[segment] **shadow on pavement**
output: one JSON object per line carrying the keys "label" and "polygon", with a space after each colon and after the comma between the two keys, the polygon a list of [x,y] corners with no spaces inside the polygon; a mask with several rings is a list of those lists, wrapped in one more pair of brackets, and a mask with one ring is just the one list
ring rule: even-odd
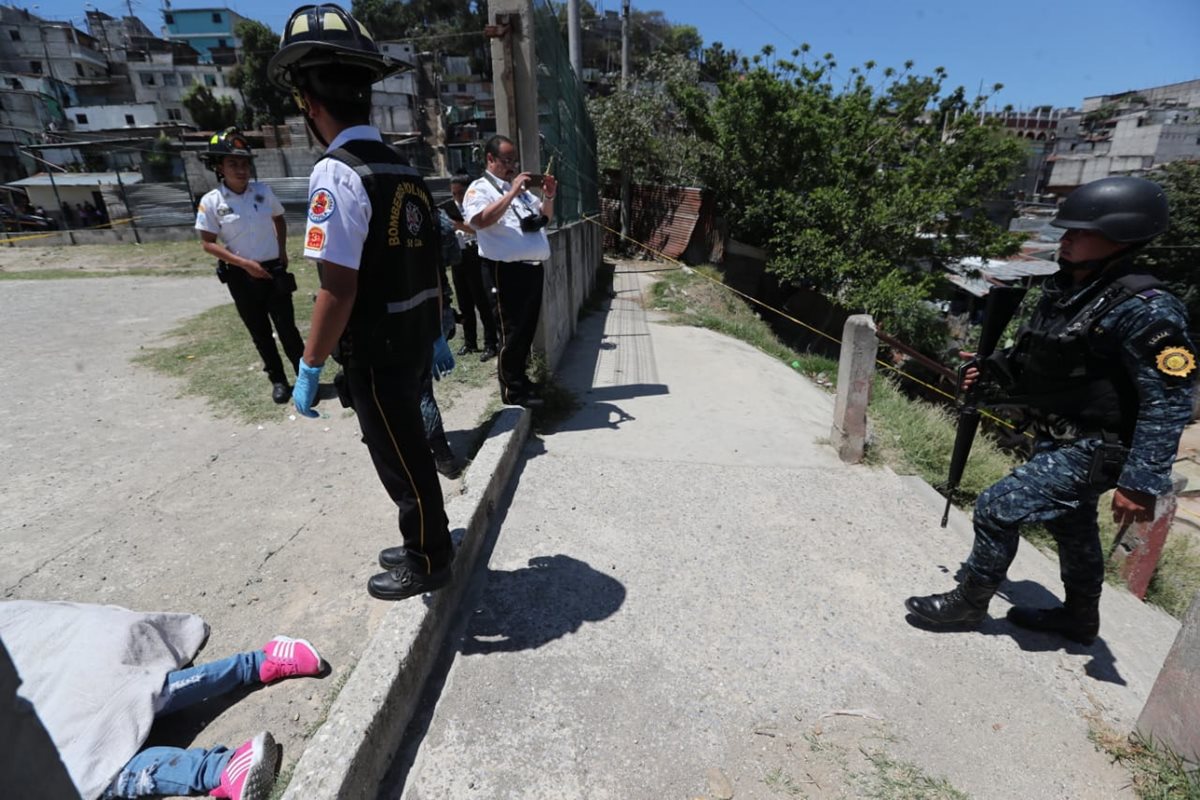
{"label": "shadow on pavement", "polygon": [[527,567],[511,571],[487,570],[485,589],[468,621],[460,652],[465,655],[511,652],[536,648],[579,630],[585,622],[596,622],[611,616],[624,603],[625,588],[619,581],[594,569],[584,562],[562,554],[531,558]]}
{"label": "shadow on pavement", "polygon": [[[1073,655],[1088,655],[1092,657],[1084,667],[1085,674],[1096,680],[1121,685],[1128,685],[1116,666],[1116,658],[1102,637],[1098,637],[1091,645],[1082,645],[1055,634],[1032,631],[1014,625],[1003,618],[986,617],[979,626],[934,626],[911,614],[906,614],[906,622],[915,628],[936,633],[973,632],[989,636],[1009,636],[1026,652],[1045,652],[1061,650]],[[1061,601],[1051,592],[1036,582],[1026,580],[1022,581],[1005,581],[998,593],[1012,604],[1037,608],[1049,608],[1061,605]],[[961,580],[961,568],[956,579]]]}

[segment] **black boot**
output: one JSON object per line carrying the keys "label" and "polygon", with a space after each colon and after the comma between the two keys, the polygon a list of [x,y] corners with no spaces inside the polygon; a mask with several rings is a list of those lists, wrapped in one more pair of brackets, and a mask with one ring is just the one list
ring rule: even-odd
{"label": "black boot", "polygon": [[274,381],[272,388],[272,400],[277,404],[286,404],[291,398],[291,390],[285,381]]}
{"label": "black boot", "polygon": [[447,440],[443,437],[440,441],[431,446],[435,462],[435,467],[438,473],[450,479],[455,479],[459,477],[462,471],[462,466],[452,451]]}
{"label": "black boot", "polygon": [[1039,609],[1019,606],[1011,608],[1007,614],[1007,619],[1015,625],[1031,630],[1059,634],[1072,641],[1085,645],[1091,645],[1096,639],[1099,629],[1099,594],[1092,596],[1068,589],[1064,606],[1047,609]]}
{"label": "black boot", "polygon": [[408,566],[403,565],[372,577],[368,581],[368,593],[376,599],[396,601],[444,588],[452,579],[452,564],[448,564],[431,574],[418,573]]}
{"label": "black boot", "polygon": [[919,597],[910,597],[905,602],[907,609],[915,616],[924,622],[936,626],[975,626],[985,617],[989,602],[997,590],[999,585],[986,583],[969,572],[961,584],[950,592]]}

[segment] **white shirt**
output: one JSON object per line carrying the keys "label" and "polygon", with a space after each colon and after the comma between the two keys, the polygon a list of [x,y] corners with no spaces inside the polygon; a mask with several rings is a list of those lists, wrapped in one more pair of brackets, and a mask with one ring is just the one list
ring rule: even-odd
{"label": "white shirt", "polygon": [[[545,228],[528,234],[520,229],[520,218],[540,215],[542,207],[541,201],[529,192],[523,192],[516,197],[498,221],[490,226],[475,230],[481,257],[491,260],[505,262],[528,261],[544,261],[550,259],[550,246]],[[470,225],[479,214],[511,188],[511,184],[492,175],[485,174],[470,185],[464,198],[464,217]],[[490,181],[495,181],[499,189]]]}
{"label": "white shirt", "polygon": [[283,206],[269,187],[256,181],[250,181],[242,194],[235,193],[224,184],[204,195],[198,206],[195,229],[216,235],[221,243],[234,255],[261,262],[280,258],[279,244],[273,219],[284,214]]}
{"label": "white shirt", "polygon": [[[307,226],[305,236],[304,257],[325,261],[355,270],[359,269],[363,249],[369,230],[371,215],[370,201],[361,178],[351,167],[338,159],[324,158],[315,165],[310,176]],[[379,130],[371,126],[361,125],[345,129],[336,136],[325,152],[330,152],[353,140],[383,141]]]}

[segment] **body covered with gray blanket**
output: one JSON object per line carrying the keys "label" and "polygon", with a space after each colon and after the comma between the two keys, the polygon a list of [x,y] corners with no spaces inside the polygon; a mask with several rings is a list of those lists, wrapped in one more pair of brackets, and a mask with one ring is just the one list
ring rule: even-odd
{"label": "body covered with gray blanket", "polygon": [[120,607],[60,602],[0,601],[0,637],[9,651],[22,683],[18,693],[32,704],[51,737],[83,800],[97,799],[115,775],[142,746],[151,727],[166,675],[192,661],[206,639],[209,628],[201,618],[191,614],[134,612]]}

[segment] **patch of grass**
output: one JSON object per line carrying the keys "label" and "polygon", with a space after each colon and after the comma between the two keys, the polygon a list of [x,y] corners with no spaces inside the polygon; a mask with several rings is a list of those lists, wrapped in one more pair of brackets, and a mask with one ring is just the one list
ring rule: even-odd
{"label": "patch of grass", "polygon": [[798,797],[803,795],[803,789],[788,775],[784,772],[782,768],[777,768],[767,773],[762,780],[765,786],[774,793],[792,797]]}
{"label": "patch of grass", "polygon": [[1095,719],[1090,719],[1089,737],[1097,747],[1110,755],[1114,761],[1130,771],[1132,778],[1132,786],[1139,800],[1200,800],[1200,771],[1189,771],[1188,766],[1181,758],[1159,743],[1147,741],[1137,734],[1126,736],[1120,734]]}
{"label": "patch of grass", "polygon": [[879,800],[969,800],[969,796],[956,788],[946,779],[928,776],[921,768],[911,763],[895,759],[883,752],[861,750],[873,768],[873,773],[857,776],[867,797]]}
{"label": "patch of grass", "polygon": [[1159,606],[1177,618],[1182,618],[1193,598],[1200,590],[1200,551],[1190,536],[1170,536],[1167,540],[1157,568],[1147,589],[1146,600]]}
{"label": "patch of grass", "polygon": [[44,269],[20,271],[0,271],[0,280],[64,280],[88,278],[135,277],[211,277],[213,272],[211,267],[204,266],[183,267],[112,269],[99,270],[77,269]]}
{"label": "patch of grass", "polygon": [[[877,374],[873,386],[869,412],[878,429],[871,444],[871,458],[889,465],[898,472],[916,474],[934,486],[944,486],[947,477],[957,426],[956,419],[944,408],[907,397],[892,379]],[[1014,458],[999,448],[994,439],[980,431],[976,437],[955,497],[956,503],[968,507],[983,489],[1006,475],[1017,463]]]}
{"label": "patch of grass", "polygon": [[[167,343],[156,347],[148,346],[133,361],[183,382],[181,394],[207,398],[215,413],[251,424],[280,419],[282,408],[271,401],[269,384],[263,375],[258,354],[231,301],[195,316],[167,334]],[[495,361],[482,363],[474,353],[456,357],[456,368],[448,379],[435,383],[437,399],[443,410],[450,408],[463,389],[481,387],[495,381]],[[315,266],[302,257],[302,250],[290,253],[291,271],[296,275],[298,289],[292,296],[297,326],[307,340],[314,297],[319,285]],[[326,397],[318,409],[334,415],[341,408],[334,397]],[[337,367],[333,363],[323,374],[323,383],[331,383]],[[207,267],[186,274],[209,273],[212,268]],[[461,340],[457,337],[449,343],[455,351]],[[157,275],[166,274],[161,271],[134,271]],[[285,369],[290,379],[293,373],[290,366]],[[14,273],[11,277],[23,277],[25,273]],[[101,273],[79,273],[90,277]]]}

